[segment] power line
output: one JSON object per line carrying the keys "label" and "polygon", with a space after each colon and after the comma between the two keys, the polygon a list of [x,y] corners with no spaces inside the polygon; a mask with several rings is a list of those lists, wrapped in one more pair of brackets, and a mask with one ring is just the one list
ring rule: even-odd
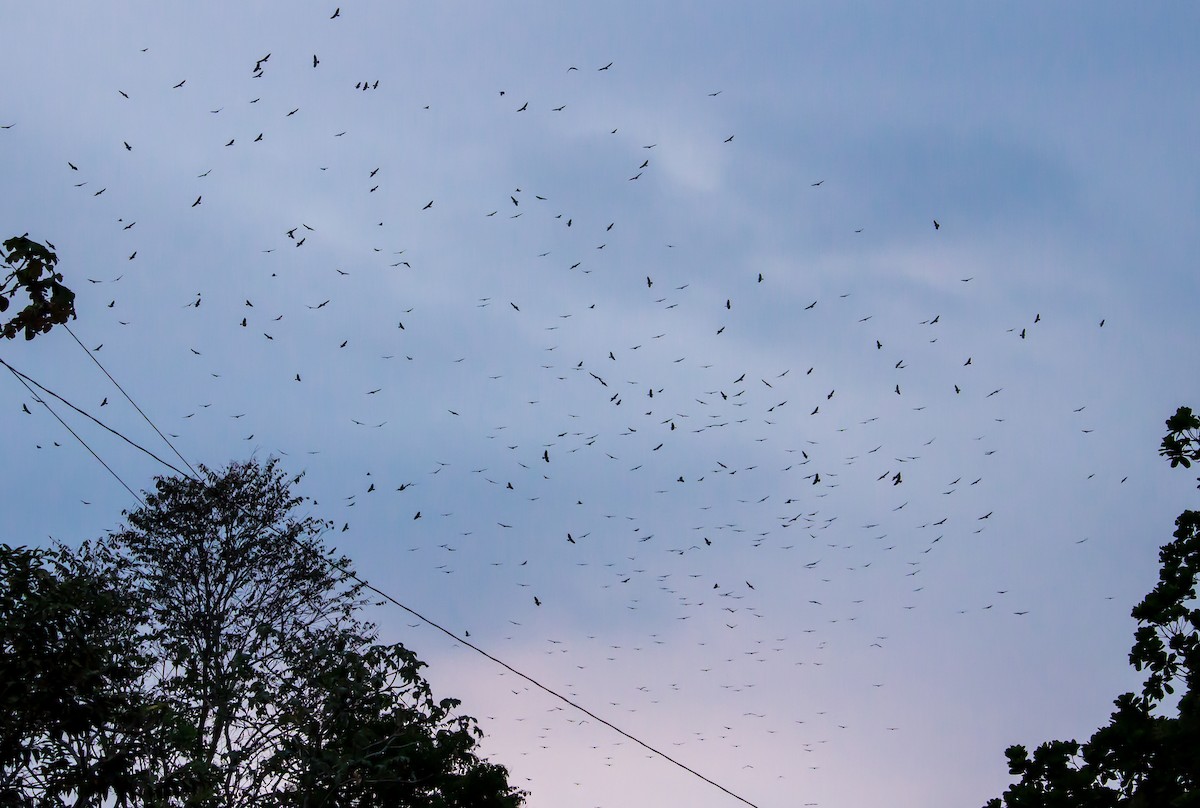
{"label": "power line", "polygon": [[535,686],[655,754],[752,808],[758,808],[755,804],[647,743],[625,731],[574,701],[517,669],[409,607],[361,578],[355,572],[350,572],[349,577],[363,585],[367,589],[379,595],[434,628],[440,631]]}
{"label": "power line", "polygon": [[[12,373],[28,388],[31,383],[42,391],[58,400],[73,410],[89,419],[106,430],[174,471],[178,474],[186,476],[185,473],[147,449],[101,421],[56,393],[45,387],[30,377],[14,368],[1,358],[0,363]],[[35,398],[48,407],[45,402],[41,399],[30,389]]]}
{"label": "power line", "polygon": [[[158,435],[171,449],[180,460],[191,470],[194,475],[197,473],[195,469],[145,413],[125,390],[106,369],[95,356],[93,352],[86,347],[71,330],[68,325],[63,323],[63,327],[70,335],[85,353],[100,369]],[[172,468],[169,464],[165,464]]]}
{"label": "power line", "polygon": [[2,359],[0,361],[29,392],[36,402],[42,404],[54,417],[127,491],[141,504],[145,504],[141,499],[107,463],[57,414],[44,399],[37,395],[26,380],[26,377]]}
{"label": "power line", "polygon": [[[648,743],[629,733],[562,694],[512,666],[398,600],[359,576],[354,571],[348,571],[348,577],[411,615],[561,701],[679,768],[752,808],[759,808],[756,804],[725,787]],[[81,347],[192,472],[187,474],[125,436],[13,368],[1,358],[0,363],[9,370],[118,481],[145,508],[145,503],[52,409],[29,388],[29,383],[33,384],[182,476],[197,482],[203,482],[194,468],[178,451],[96,358],[72,333],[71,335]],[[288,536],[269,524],[266,528],[278,536],[289,539],[302,549],[308,549],[293,537]],[[336,565],[323,555],[310,550],[319,560],[332,567]],[[245,515],[246,510],[236,503],[231,503]]]}

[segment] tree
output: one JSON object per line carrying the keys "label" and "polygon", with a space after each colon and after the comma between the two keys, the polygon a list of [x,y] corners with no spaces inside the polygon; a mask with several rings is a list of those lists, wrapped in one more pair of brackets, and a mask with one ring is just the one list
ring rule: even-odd
{"label": "tree", "polygon": [[[148,745],[159,745],[171,728],[170,716],[147,696],[143,678],[151,662],[139,649],[137,609],[130,598],[103,578],[82,572],[68,550],[38,550],[0,545],[0,807],[89,804],[112,796],[119,806],[168,790],[168,779],[150,774]],[[157,792],[147,786],[156,781]]]}
{"label": "tree", "polygon": [[356,806],[360,805],[516,807],[525,795],[508,784],[506,769],[478,758],[475,749],[481,734],[472,718],[456,715],[457,700],[436,700],[420,674],[421,662],[404,646],[378,644],[376,627],[357,616],[366,599],[349,561],[323,546],[320,537],[331,525],[311,517],[297,518],[291,514],[301,502],[275,461],[236,463],[217,473],[201,466],[199,478],[163,477],[145,497],[145,506],[126,514],[127,527],[80,551],[85,565],[115,581],[143,606],[142,650],[155,663],[143,680],[151,701],[165,705],[179,731],[165,736],[151,768],[171,784],[187,786],[170,804],[205,806]]}
{"label": "tree", "polygon": [[359,617],[364,586],[353,574],[349,561],[321,545],[327,522],[291,516],[300,502],[276,461],[233,464],[219,473],[202,467],[199,478],[158,478],[143,507],[126,514],[126,528],[75,550],[0,549],[0,808],[38,808],[69,805],[242,806],[408,806],[412,808],[517,808],[526,795],[509,785],[506,769],[481,759],[475,751],[481,734],[473,719],[457,714],[458,700],[434,698],[415,655],[400,644],[380,644],[375,627]]}
{"label": "tree", "polygon": [[12,298],[19,289],[25,289],[31,302],[7,322],[0,325],[0,335],[11,340],[22,330],[26,340],[32,340],[37,334],[49,332],[54,326],[75,318],[74,293],[62,283],[63,275],[55,270],[58,260],[52,244],[43,245],[28,238],[28,234],[7,239],[3,244],[3,266],[11,270],[0,284],[0,313],[6,312]]}
{"label": "tree", "polygon": [[[988,808],[1190,808],[1200,805],[1200,704],[1196,686],[1200,675],[1200,610],[1197,606],[1196,587],[1200,574],[1200,511],[1186,510],[1178,517],[1172,541],[1159,549],[1160,571],[1158,585],[1131,611],[1138,624],[1129,660],[1136,670],[1148,673],[1140,694],[1127,693],[1118,697],[1108,725],[1095,732],[1087,742],[1055,741],[1042,744],[1031,756],[1023,746],[1015,745],[1006,750],[1010,774],[1021,777],[1003,796],[987,802]],[[1190,468],[1193,461],[1200,461],[1200,418],[1183,406],[1166,423],[1168,430],[1159,451],[1174,466]]]}

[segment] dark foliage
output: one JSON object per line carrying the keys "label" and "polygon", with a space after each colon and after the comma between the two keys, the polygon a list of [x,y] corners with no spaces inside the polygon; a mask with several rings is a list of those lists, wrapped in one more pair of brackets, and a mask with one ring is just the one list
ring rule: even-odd
{"label": "dark foliage", "polygon": [[137,603],[105,579],[80,571],[75,558],[66,550],[33,550],[0,545],[0,806],[47,806],[88,804],[110,796],[120,805],[138,803],[151,794],[164,794],[172,787],[171,778],[151,772],[152,749],[171,742],[172,723],[168,711],[148,694],[144,681],[152,660],[141,651]]}
{"label": "dark foliage", "polygon": [[[1007,749],[1010,773],[1020,778],[1002,797],[989,801],[987,808],[1193,808],[1200,805],[1200,706],[1197,702],[1197,678],[1200,673],[1200,610],[1197,606],[1196,586],[1200,573],[1200,511],[1186,510],[1178,517],[1172,541],[1159,549],[1161,568],[1158,584],[1131,612],[1139,624],[1129,659],[1136,670],[1147,672],[1141,692],[1119,695],[1109,722],[1084,743],[1057,741],[1042,744],[1031,756],[1022,745]],[[1200,418],[1182,406],[1170,420],[1159,452],[1175,467],[1200,460]]]}
{"label": "dark foliage", "polygon": [[[24,772],[27,801],[11,805],[58,805],[52,798],[90,795],[164,806],[412,806],[416,808],[517,808],[525,794],[510,786],[506,769],[478,758],[476,747],[481,734],[472,718],[456,714],[457,700],[434,698],[415,655],[403,646],[379,644],[374,626],[357,616],[365,601],[347,560],[323,546],[320,537],[329,524],[291,514],[301,502],[275,461],[236,464],[218,472],[201,467],[201,478],[159,478],[144,507],[126,514],[127,528],[75,551],[57,550],[64,580],[99,589],[96,598],[56,593],[42,612],[5,623],[6,641],[43,651],[20,656],[24,669],[4,678],[10,683],[79,674],[61,704],[47,687],[43,704],[23,693],[5,693],[14,729],[1,737],[3,772]],[[3,608],[20,617],[36,607],[23,581],[42,581],[19,556],[6,570]],[[70,721],[78,735],[103,739],[60,765],[30,740],[51,737]],[[75,631],[67,638],[54,628],[52,617]],[[87,772],[105,775],[89,782]]]}
{"label": "dark foliage", "polygon": [[49,332],[54,326],[75,318],[74,293],[62,283],[63,275],[55,271],[58,259],[52,247],[33,241],[25,235],[10,238],[3,243],[3,267],[10,270],[0,285],[0,313],[7,312],[11,300],[19,289],[24,289],[31,302],[7,322],[0,325],[0,335],[10,340],[23,331],[26,340],[32,340],[37,334]]}

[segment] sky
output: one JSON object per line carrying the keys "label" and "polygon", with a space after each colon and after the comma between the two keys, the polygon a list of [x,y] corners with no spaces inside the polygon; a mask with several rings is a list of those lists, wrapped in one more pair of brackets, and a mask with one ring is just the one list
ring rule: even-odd
{"label": "sky", "polygon": [[[410,607],[757,806],[980,806],[1007,786],[1005,746],[1088,736],[1138,681],[1126,662],[1135,626],[1128,611],[1157,580],[1157,555],[1196,484],[1156,456],[1165,418],[1200,401],[1195,361],[1200,153],[1200,53],[1193,47],[1200,11],[1188,4],[728,3],[263,2],[253,3],[11,3],[0,62],[0,220],[4,232],[55,244],[65,282],[77,291],[76,343],[65,330],[0,346],[4,360],[166,460],[170,451],[87,355],[91,352],[192,464],[279,457],[314,514],[338,525],[328,536],[367,579]],[[485,750],[542,807],[745,804],[608,729],[405,612],[390,606],[368,616],[424,659],[432,686],[482,722]],[[118,528],[136,501],[14,378],[0,397],[7,544],[76,544]],[[56,410],[135,491],[170,470],[57,403]]]}

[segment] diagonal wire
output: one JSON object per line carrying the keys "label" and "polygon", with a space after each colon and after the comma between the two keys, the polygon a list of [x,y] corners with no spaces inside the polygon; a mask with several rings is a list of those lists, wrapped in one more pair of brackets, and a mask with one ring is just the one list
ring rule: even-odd
{"label": "diagonal wire", "polygon": [[[648,743],[629,733],[562,694],[512,666],[403,603],[351,571],[347,575],[366,588],[425,623],[521,678],[536,687],[672,764],[752,808],[759,808],[756,804],[725,787]],[[152,427],[193,472],[190,476],[46,388],[0,359],[0,364],[9,369],[18,379],[93,456],[144,506],[142,499],[52,410],[46,402],[32,392],[31,383],[182,476],[199,481],[199,475],[149,418],[84,345],[78,343]],[[321,554],[310,551],[325,563],[333,567],[335,563]],[[272,525],[266,528],[280,537],[290,538]],[[300,543],[296,541],[297,546],[307,550]]]}
{"label": "diagonal wire", "polygon": [[79,442],[134,498],[144,506],[145,504],[142,500],[108,464],[49,406],[51,405],[37,394],[26,380],[27,378],[2,359],[0,359],[0,363],[13,373],[14,377],[27,389],[35,401],[43,405],[66,430],[76,438]]}
{"label": "diagonal wire", "polygon": [[[99,361],[95,356],[79,339],[65,323],[63,327],[87,355],[100,369],[158,435],[171,449],[180,460],[192,471],[193,475],[197,475],[196,470],[146,414],[140,407]],[[174,469],[174,467],[164,461],[164,465]]]}
{"label": "diagonal wire", "polygon": [[[12,373],[28,388],[30,383],[40,390],[58,400],[73,410],[89,419],[104,429],[128,443],[174,471],[178,474],[186,476],[182,471],[111,427],[105,424],[90,414],[70,402],[58,394],[47,388],[25,374],[17,370],[1,358],[0,363]],[[36,399],[48,407],[45,401],[41,399],[30,389]]]}
{"label": "diagonal wire", "polygon": [[363,585],[363,587],[379,595],[427,624],[549,694],[658,756],[720,790],[730,796],[753,808],[758,808],[755,804],[660,750],[592,712],[576,702],[503,661],[399,601],[392,596],[359,577],[352,570],[348,576]]}

